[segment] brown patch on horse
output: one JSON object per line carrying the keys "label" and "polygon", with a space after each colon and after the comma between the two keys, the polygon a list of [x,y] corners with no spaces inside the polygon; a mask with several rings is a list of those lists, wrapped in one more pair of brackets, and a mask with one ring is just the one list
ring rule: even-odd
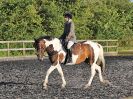
{"label": "brown patch on horse", "polygon": [[42,39],[39,43],[39,45],[41,49],[45,49],[46,48],[45,43],[44,39],[43,41]]}
{"label": "brown patch on horse", "polygon": [[55,49],[54,48],[52,44],[50,45],[46,48],[46,50],[49,56],[49,58],[53,66],[56,66],[58,62],[58,52],[53,50]]}
{"label": "brown patch on horse", "polygon": [[89,58],[89,62],[88,63],[92,64],[94,61],[94,51],[92,47],[88,44],[81,43],[77,43],[73,45],[72,48],[72,52],[74,55],[78,55],[78,57],[76,61],[76,64],[78,64],[85,61],[88,57]]}
{"label": "brown patch on horse", "polygon": [[45,41],[43,40],[42,40],[38,42],[38,46],[36,46],[37,50],[37,54],[41,56],[38,57],[43,57],[44,56],[44,52],[46,47],[45,45]]}
{"label": "brown patch on horse", "polygon": [[56,54],[51,56],[50,59],[51,62],[53,66],[56,66],[58,62],[58,53],[56,53]]}
{"label": "brown patch on horse", "polygon": [[63,61],[64,57],[63,53],[60,53],[59,56],[59,62],[61,63]]}

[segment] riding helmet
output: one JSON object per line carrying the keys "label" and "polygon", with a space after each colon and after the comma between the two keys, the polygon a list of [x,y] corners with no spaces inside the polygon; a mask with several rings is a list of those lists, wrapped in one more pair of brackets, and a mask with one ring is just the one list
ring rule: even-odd
{"label": "riding helmet", "polygon": [[68,17],[68,18],[72,19],[72,14],[69,12],[67,12],[63,14],[64,17]]}

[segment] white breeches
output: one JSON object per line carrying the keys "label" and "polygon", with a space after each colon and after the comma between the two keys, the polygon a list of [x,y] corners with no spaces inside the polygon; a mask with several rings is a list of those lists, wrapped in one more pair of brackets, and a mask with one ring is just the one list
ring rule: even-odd
{"label": "white breeches", "polygon": [[67,49],[70,49],[71,47],[74,43],[73,41],[69,41],[67,45]]}

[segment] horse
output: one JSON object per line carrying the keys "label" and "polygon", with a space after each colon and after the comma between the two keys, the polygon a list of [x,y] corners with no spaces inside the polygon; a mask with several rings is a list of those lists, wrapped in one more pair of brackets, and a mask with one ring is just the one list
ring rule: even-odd
{"label": "horse", "polygon": [[[91,65],[91,76],[88,82],[85,86],[84,88],[86,89],[87,88],[92,85],[91,84],[93,79],[94,75],[95,77],[96,71],[98,71],[100,80],[103,83],[107,83],[107,80],[104,80],[102,75],[102,71],[104,71],[105,67],[105,61],[104,56],[103,49],[101,45],[95,42],[93,42],[89,40],[81,42],[78,42],[73,44],[71,48],[72,58],[72,63],[65,64],[68,65],[80,64],[82,62],[86,61],[86,59],[88,59],[90,60],[86,62]],[[33,45],[36,50],[36,54],[38,59],[42,61],[44,58],[44,53],[47,52],[49,59],[51,63],[51,65],[49,69],[47,70],[45,80],[43,82],[43,89],[48,89],[47,85],[48,83],[48,78],[50,74],[51,74],[53,70],[57,69],[59,73],[61,76],[62,80],[62,84],[61,88],[65,88],[66,84],[66,80],[65,80],[63,71],[61,65],[61,64],[65,62],[65,58],[67,58],[67,53],[63,46],[62,45],[61,41],[57,38],[55,38],[51,36],[43,36],[36,39],[34,39],[34,43]]]}

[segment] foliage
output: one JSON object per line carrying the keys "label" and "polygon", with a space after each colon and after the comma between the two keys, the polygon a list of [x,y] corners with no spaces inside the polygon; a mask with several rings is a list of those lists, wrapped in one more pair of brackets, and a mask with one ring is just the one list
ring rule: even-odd
{"label": "foliage", "polygon": [[77,39],[117,39],[124,40],[126,35],[128,40],[133,38],[133,3],[128,0],[0,0],[0,40],[31,40],[41,35],[51,35],[57,37],[58,37],[62,34],[63,30],[64,21],[63,14],[64,12],[69,11],[74,15],[73,18],[75,25],[76,29],[76,33]]}
{"label": "foliage", "polygon": [[44,31],[46,29],[43,29],[41,23],[43,22],[40,16],[38,13],[37,9],[35,5],[36,2],[33,0],[9,0],[7,1],[3,1],[0,5],[0,24],[0,40],[17,40],[32,39],[37,35],[35,34],[41,35]]}

